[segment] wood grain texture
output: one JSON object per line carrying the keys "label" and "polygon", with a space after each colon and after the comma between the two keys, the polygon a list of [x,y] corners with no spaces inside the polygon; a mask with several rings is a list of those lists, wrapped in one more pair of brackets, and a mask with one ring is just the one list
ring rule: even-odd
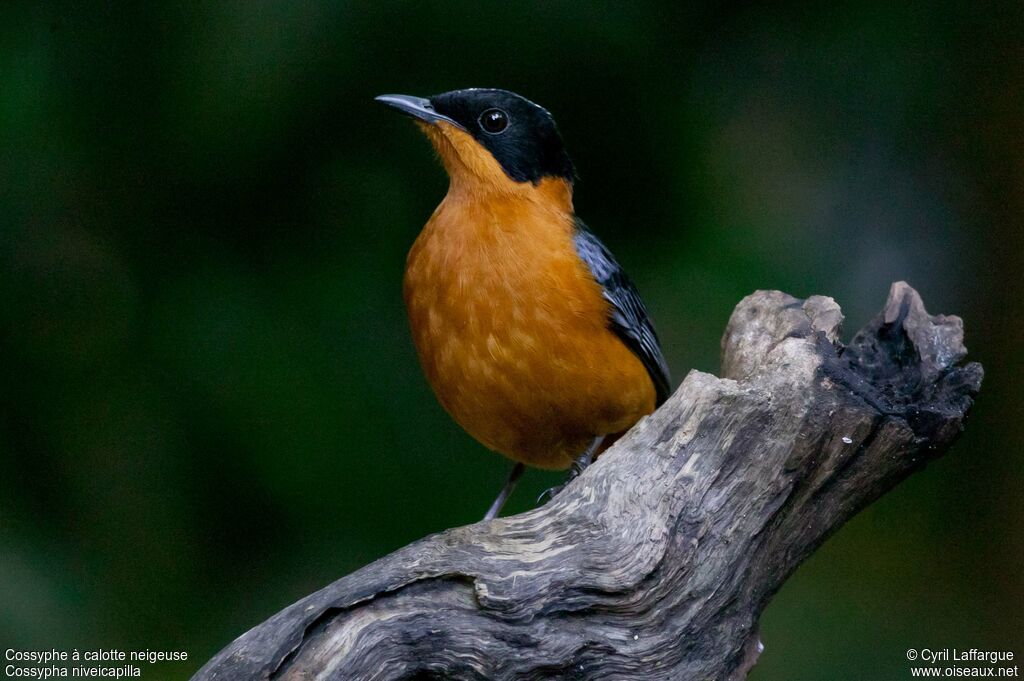
{"label": "wood grain texture", "polygon": [[983,376],[979,363],[960,364],[966,354],[960,318],[928,315],[917,293],[903,282],[894,284],[883,311],[845,347],[840,341],[841,310],[831,298],[816,296],[804,301],[779,292],[756,292],[737,305],[722,340],[722,379],[693,370],[663,408],[641,422],[551,502],[529,513],[453,529],[425,538],[375,562],[292,605],[234,641],[198,672],[195,680],[248,679],[743,679],[758,655],[757,621],[765,606],[796,567],[847,520],[910,474],[945,452],[961,430]]}

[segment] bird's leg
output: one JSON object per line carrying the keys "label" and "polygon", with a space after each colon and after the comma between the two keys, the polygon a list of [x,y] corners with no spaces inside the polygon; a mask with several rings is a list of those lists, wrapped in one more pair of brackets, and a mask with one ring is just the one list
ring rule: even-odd
{"label": "bird's leg", "polygon": [[561,490],[584,471],[586,467],[590,465],[606,436],[604,435],[598,435],[591,443],[573,462],[570,467],[568,475],[564,483],[558,486],[547,489],[538,497],[538,502],[540,502],[554,498]]}
{"label": "bird's leg", "polygon": [[484,520],[490,520],[496,518],[511,494],[525,469],[524,464],[517,462],[513,466],[507,479],[499,494],[484,517]]}
{"label": "bird's leg", "polygon": [[582,473],[585,468],[591,464],[598,450],[605,439],[604,434],[596,437],[588,447],[575,460],[571,466],[569,475],[568,482],[577,477]]}

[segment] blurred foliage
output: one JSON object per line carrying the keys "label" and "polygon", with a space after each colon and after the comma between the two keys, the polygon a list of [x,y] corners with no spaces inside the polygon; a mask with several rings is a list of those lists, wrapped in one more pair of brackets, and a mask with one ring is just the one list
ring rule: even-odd
{"label": "blurred foliage", "polygon": [[[890,281],[905,278],[920,290],[931,311],[963,315],[971,355],[987,366],[986,384],[969,428],[950,456],[912,478],[844,528],[782,590],[762,621],[767,650],[752,679],[907,678],[906,647],[974,647],[1024,652],[1024,513],[1021,404],[1024,276],[1024,10],[1019,3],[857,3],[839,6],[588,2],[223,2],[219,3],[7,2],[0,5],[0,402],[0,642],[2,646],[188,649],[195,664],[162,667],[182,679],[233,637],[315,588],[425,534],[478,519],[499,487],[507,464],[472,441],[440,409],[421,376],[406,328],[399,287],[406,250],[446,188],[445,177],[413,126],[371,101],[380,92],[428,94],[465,86],[501,86],[523,93],[554,112],[581,174],[576,209],[632,273],[650,306],[678,381],[692,368],[716,372],[719,336],[735,302],[758,287],[836,297],[855,330],[882,306]],[[509,511],[525,510],[559,476],[531,471]]]}

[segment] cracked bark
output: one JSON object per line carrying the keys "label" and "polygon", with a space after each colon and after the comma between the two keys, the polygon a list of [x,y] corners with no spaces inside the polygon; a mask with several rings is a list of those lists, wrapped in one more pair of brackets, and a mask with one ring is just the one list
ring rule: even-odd
{"label": "cracked bark", "polygon": [[802,301],[780,292],[756,292],[736,307],[722,340],[722,379],[693,370],[666,405],[644,420],[546,506],[521,515],[449,530],[427,537],[373,563],[290,606],[230,644],[196,674],[195,680],[248,679],[743,679],[760,651],[756,622],[765,606],[797,566],[854,514],[947,450],[960,431],[982,381],[979,363],[960,364],[966,354],[960,318],[928,315],[915,290],[901,281],[893,285],[883,311],[845,347],[840,340],[842,315],[834,300],[818,295]]}

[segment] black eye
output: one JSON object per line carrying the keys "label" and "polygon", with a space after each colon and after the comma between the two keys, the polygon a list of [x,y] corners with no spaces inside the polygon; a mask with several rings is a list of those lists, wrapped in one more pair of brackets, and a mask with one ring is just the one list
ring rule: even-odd
{"label": "black eye", "polygon": [[486,111],[479,116],[479,123],[484,131],[491,134],[498,134],[504,131],[507,127],[509,122],[508,115],[502,109],[493,108]]}

